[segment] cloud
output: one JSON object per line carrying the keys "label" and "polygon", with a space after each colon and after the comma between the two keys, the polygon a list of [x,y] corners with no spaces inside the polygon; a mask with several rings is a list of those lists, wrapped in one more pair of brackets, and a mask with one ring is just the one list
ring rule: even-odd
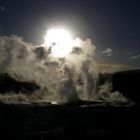
{"label": "cloud", "polygon": [[107,50],[102,51],[102,54],[106,54],[107,56],[111,56],[113,54],[113,50],[109,48],[105,49]]}
{"label": "cloud", "polygon": [[140,58],[140,54],[136,55],[135,55],[130,58],[131,60],[135,60]]}
{"label": "cloud", "polygon": [[137,52],[132,51],[129,51],[125,52],[129,55],[132,55],[136,53]]}

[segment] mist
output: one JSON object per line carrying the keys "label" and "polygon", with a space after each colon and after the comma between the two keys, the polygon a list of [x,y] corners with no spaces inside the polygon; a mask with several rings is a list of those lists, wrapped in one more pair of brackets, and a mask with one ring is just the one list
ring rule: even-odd
{"label": "mist", "polygon": [[35,83],[41,87],[40,90],[35,91],[30,95],[23,93],[11,93],[5,93],[4,95],[0,94],[0,101],[7,103],[23,103],[38,102],[42,101],[47,102],[54,102],[59,103],[74,102],[80,99],[83,100],[89,100],[118,101],[128,101],[122,94],[117,91],[112,93],[111,90],[112,87],[111,80],[109,82],[108,80],[102,85],[98,85],[98,81],[99,73],[95,65],[96,63],[94,59],[96,47],[90,39],[83,40],[79,38],[75,39],[76,44],[69,55],[63,58],[56,58],[51,55],[51,49],[44,46],[44,44],[36,45],[31,44],[26,42],[21,38],[16,36],[7,37],[3,36],[5,37],[0,37],[0,73],[8,73],[12,77],[19,81],[26,81],[30,82]]}

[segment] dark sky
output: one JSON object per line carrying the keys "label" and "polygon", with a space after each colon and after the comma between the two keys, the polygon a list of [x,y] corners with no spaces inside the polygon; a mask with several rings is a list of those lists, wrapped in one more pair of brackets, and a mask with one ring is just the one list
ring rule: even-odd
{"label": "dark sky", "polygon": [[[97,53],[96,58],[98,62],[103,63],[115,63],[129,65],[140,66],[140,4],[139,0],[0,0],[0,34],[10,36],[8,35],[14,34],[23,37],[26,41],[34,43],[38,43],[42,40],[47,28],[58,26],[63,26],[69,29],[73,32],[75,37],[87,38],[91,38],[96,45],[97,49]],[[109,48],[113,50],[112,57],[101,53],[108,48]]]}

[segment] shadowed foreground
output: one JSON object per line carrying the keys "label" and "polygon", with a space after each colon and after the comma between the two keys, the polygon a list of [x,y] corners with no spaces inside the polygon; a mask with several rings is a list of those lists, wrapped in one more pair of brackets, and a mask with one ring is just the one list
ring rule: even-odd
{"label": "shadowed foreground", "polygon": [[21,93],[30,94],[36,90],[39,90],[40,88],[39,86],[34,83],[28,82],[22,82],[17,80],[10,76],[10,74],[6,73],[0,73],[0,93],[2,94],[9,93],[13,94],[11,93],[17,93],[17,94],[21,92]]}
{"label": "shadowed foreground", "polygon": [[40,104],[24,105],[10,105],[0,104],[0,138],[8,139],[23,140],[46,140],[55,138],[60,139],[77,139],[82,138],[86,139],[111,138],[111,139],[116,138],[120,139],[121,138],[132,137],[132,138],[136,137],[140,137],[139,135],[140,129],[139,130],[140,123],[139,119],[140,119],[139,111],[140,111],[139,105],[128,106],[127,104],[114,103],[94,102],[90,102],[83,101],[73,104],[57,105],[53,105],[44,103]]}
{"label": "shadowed foreground", "polygon": [[[75,103],[58,105],[53,105],[50,103],[43,103],[21,104],[16,104],[18,105],[0,103],[0,139],[7,140],[11,139],[18,140],[37,140],[60,139],[90,139],[115,139],[119,139],[128,137],[133,139],[140,138],[140,114],[139,116],[140,108],[139,82],[140,76],[140,69],[135,71],[120,72],[112,74],[106,74],[100,75],[98,84],[101,85],[110,80],[112,81],[114,91],[117,90],[121,92],[126,97],[131,100],[136,102],[136,104],[126,103],[112,102],[106,102],[92,101],[94,102],[86,101],[79,101]],[[0,80],[0,90],[3,94],[8,91],[19,92],[24,91],[28,93],[28,94],[35,90],[36,90],[40,87],[32,83],[22,82],[17,81],[14,79],[9,77],[8,75],[2,74]]]}

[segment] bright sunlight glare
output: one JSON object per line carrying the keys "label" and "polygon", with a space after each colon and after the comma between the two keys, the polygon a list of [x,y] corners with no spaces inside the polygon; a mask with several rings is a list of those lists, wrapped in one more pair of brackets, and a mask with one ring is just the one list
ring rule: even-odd
{"label": "bright sunlight glare", "polygon": [[67,31],[63,29],[49,29],[44,37],[45,41],[45,45],[46,47],[51,49],[51,53],[54,57],[58,57],[61,58],[65,57],[71,52],[73,45],[73,41],[70,33]]}

